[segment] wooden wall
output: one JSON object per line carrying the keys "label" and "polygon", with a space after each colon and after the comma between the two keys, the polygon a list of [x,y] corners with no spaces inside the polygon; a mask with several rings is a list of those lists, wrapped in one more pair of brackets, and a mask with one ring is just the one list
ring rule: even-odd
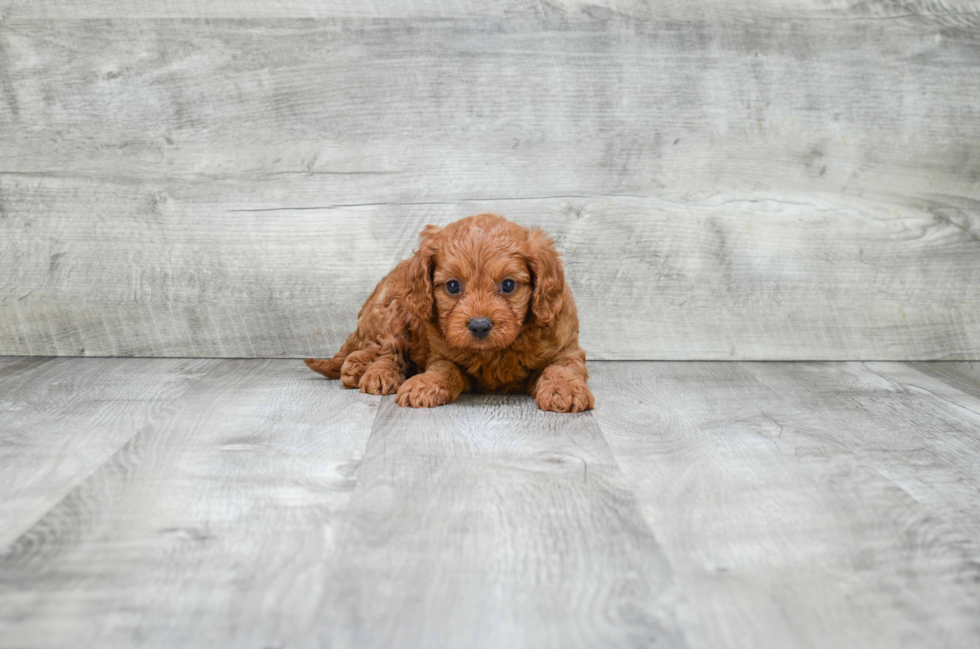
{"label": "wooden wall", "polygon": [[579,305],[583,344],[594,359],[980,359],[980,3],[913,0],[666,1],[560,0],[354,1],[0,0],[0,354],[186,356],[302,356],[332,353],[353,326],[360,303],[395,261],[410,254],[421,226],[490,210],[547,229],[557,237]]}

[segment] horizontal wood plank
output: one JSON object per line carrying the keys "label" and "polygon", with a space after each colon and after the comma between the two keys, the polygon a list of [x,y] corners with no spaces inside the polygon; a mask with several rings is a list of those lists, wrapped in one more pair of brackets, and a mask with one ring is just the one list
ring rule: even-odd
{"label": "horizontal wood plank", "polygon": [[[970,359],[980,357],[980,172],[973,144],[980,139],[980,85],[980,40],[975,29],[954,29],[936,17],[868,21],[736,22],[527,19],[522,21],[321,19],[56,21],[18,20],[13,12],[1,37],[0,148],[0,288],[0,354],[299,356],[328,353],[340,345],[373,283],[410,250],[420,226],[488,210],[549,229],[559,240],[582,317],[582,342],[593,359]],[[912,12],[951,9],[944,2]]]}
{"label": "horizontal wood plank", "polygon": [[897,3],[886,0],[855,2],[848,0],[760,0],[750,3],[731,3],[720,0],[637,2],[633,0],[230,0],[197,1],[193,0],[92,0],[81,3],[64,0],[1,0],[0,16],[16,18],[72,19],[165,18],[471,18],[475,16],[496,19],[534,18],[593,19],[628,18],[638,20],[746,20],[762,18],[843,20],[892,20],[917,17],[942,18],[953,24],[976,25],[980,14],[971,0],[906,0]]}
{"label": "horizontal wood plank", "polygon": [[542,225],[557,237],[579,309],[582,345],[593,359],[668,358],[679,359],[970,358],[980,347],[980,243],[924,206],[895,217],[888,206],[863,199],[707,199],[697,203],[632,197],[554,198],[520,201],[478,201],[429,205],[391,204],[355,207],[233,212],[251,199],[269,201],[259,189],[215,201],[206,187],[173,184],[159,204],[145,191],[102,186],[87,203],[96,211],[103,200],[133,211],[130,217],[104,220],[95,214],[79,215],[77,202],[60,198],[69,182],[42,179],[29,200],[46,200],[45,214],[34,216],[25,202],[22,220],[31,227],[14,229],[3,245],[12,275],[0,311],[0,353],[147,356],[302,356],[332,354],[356,324],[356,312],[375,284],[400,259],[410,255],[419,230],[428,222],[444,224],[466,214],[497,209],[521,223]]}

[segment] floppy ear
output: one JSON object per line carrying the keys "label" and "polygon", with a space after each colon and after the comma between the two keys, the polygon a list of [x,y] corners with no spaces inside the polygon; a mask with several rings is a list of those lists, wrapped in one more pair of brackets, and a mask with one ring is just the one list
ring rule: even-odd
{"label": "floppy ear", "polygon": [[405,299],[407,307],[418,320],[425,322],[431,320],[433,316],[433,286],[432,282],[433,258],[437,249],[436,238],[443,228],[433,225],[427,225],[420,234],[420,247],[415,253],[408,267],[410,290]]}
{"label": "floppy ear", "polygon": [[527,229],[525,258],[532,275],[533,294],[531,308],[536,320],[539,324],[546,325],[558,314],[563,304],[562,300],[565,284],[563,269],[558,252],[554,249],[554,243],[546,233],[536,228]]}

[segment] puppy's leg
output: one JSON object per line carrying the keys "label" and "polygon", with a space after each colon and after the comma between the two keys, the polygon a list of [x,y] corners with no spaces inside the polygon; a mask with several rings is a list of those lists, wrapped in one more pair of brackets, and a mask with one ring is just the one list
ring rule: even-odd
{"label": "puppy's leg", "polygon": [[350,353],[344,361],[341,370],[341,381],[343,386],[347,388],[358,388],[361,380],[367,370],[369,365],[375,361],[379,355],[380,351],[380,346],[376,344],[372,344],[360,350]]}
{"label": "puppy's leg", "polygon": [[444,360],[440,360],[430,363],[427,367],[425,372],[414,376],[405,381],[398,390],[396,401],[399,406],[406,407],[434,407],[453,402],[461,393],[469,388],[469,381],[454,363]]}
{"label": "puppy's leg", "polygon": [[382,355],[370,364],[359,381],[360,392],[377,395],[387,395],[394,394],[405,381],[405,363],[400,357],[391,355]]}
{"label": "puppy's leg", "polygon": [[398,326],[399,320],[396,313],[386,320],[391,325],[379,339],[380,349],[377,358],[367,368],[360,380],[359,385],[362,392],[378,395],[387,395],[394,394],[405,380],[408,367],[408,352],[410,341],[406,325]]}
{"label": "puppy's leg", "polygon": [[594,397],[586,384],[588,373],[585,364],[585,355],[581,349],[577,348],[562,356],[544,368],[538,378],[529,385],[529,393],[534,397],[539,408],[546,411],[565,412],[580,412],[594,408]]}

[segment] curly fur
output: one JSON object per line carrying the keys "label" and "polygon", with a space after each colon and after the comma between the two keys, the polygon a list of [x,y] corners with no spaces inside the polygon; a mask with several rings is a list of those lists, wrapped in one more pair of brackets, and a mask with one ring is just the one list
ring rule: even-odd
{"label": "curly fur", "polygon": [[[411,258],[402,262],[379,283],[358,314],[358,326],[332,359],[307,359],[307,366],[329,378],[341,380],[344,386],[377,395],[395,394],[399,406],[432,407],[452,402],[464,391],[525,392],[533,396],[542,411],[577,412],[594,408],[594,398],[587,385],[585,354],[578,344],[578,319],[573,297],[564,277],[563,267],[551,239],[540,229],[526,229],[491,213],[458,220],[445,228],[429,225],[421,232],[419,248]],[[486,338],[476,339],[467,326],[475,318],[488,318],[494,324]],[[506,277],[516,281],[516,290],[504,295],[500,284]],[[445,289],[450,280],[459,281],[463,289],[455,296]]]}

